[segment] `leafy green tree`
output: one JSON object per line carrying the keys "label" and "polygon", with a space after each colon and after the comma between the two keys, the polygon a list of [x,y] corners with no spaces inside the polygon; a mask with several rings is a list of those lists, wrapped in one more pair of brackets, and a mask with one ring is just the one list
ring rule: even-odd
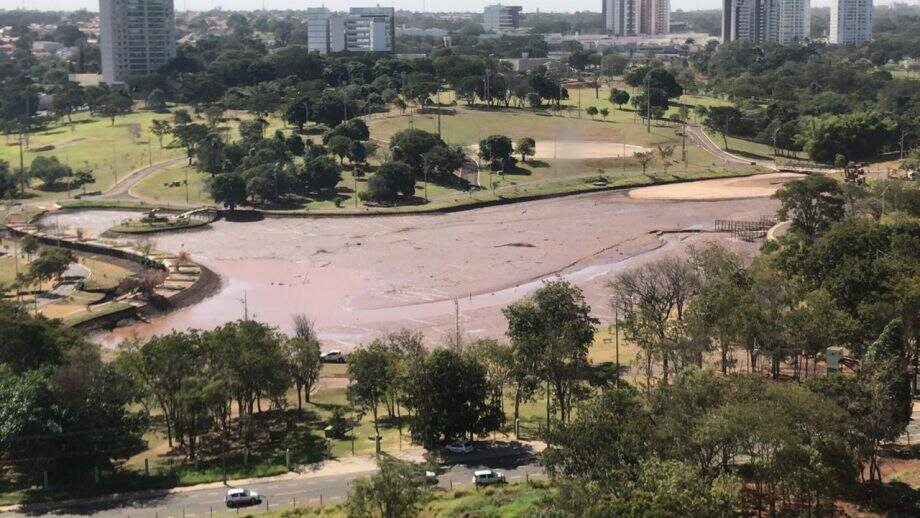
{"label": "leafy green tree", "polygon": [[586,108],[586,113],[594,120],[598,113],[599,113],[598,108],[592,105]]}
{"label": "leafy green tree", "polygon": [[462,167],[466,156],[461,148],[453,148],[445,146],[435,146],[428,151],[423,157],[423,168],[428,178],[445,183],[449,183],[457,178],[452,174]]}
{"label": "leafy green tree", "polygon": [[801,234],[806,241],[811,243],[822,233],[826,231],[833,223],[843,218],[844,214],[844,200],[839,183],[831,178],[819,175],[810,175],[804,179],[786,183],[773,196],[782,203],[777,215],[781,218],[791,220],[793,230]]}
{"label": "leafy green tree", "polygon": [[894,136],[895,124],[887,115],[874,111],[856,111],[840,115],[832,114],[806,118],[802,123],[796,140],[815,162],[834,163],[837,154],[842,154],[847,161],[857,161],[867,159],[878,155],[886,145],[890,144]]}
{"label": "leafy green tree", "polygon": [[605,122],[610,114],[610,110],[608,108],[604,107],[599,110],[599,113],[602,117]]}
{"label": "leafy green tree", "polygon": [[163,137],[172,133],[172,126],[168,120],[162,120],[154,119],[151,123],[150,132],[156,136],[158,140],[160,148],[163,148]]}
{"label": "leafy green tree", "polygon": [[321,367],[320,356],[320,344],[315,338],[309,339],[295,337],[285,341],[285,351],[287,358],[289,371],[297,391],[298,410],[302,410],[302,401],[310,402],[310,394],[312,389],[319,377]]}
{"label": "leafy green tree", "polygon": [[96,111],[104,117],[110,118],[113,127],[116,117],[130,113],[133,105],[132,100],[124,95],[116,92],[112,92],[99,101],[99,105]]}
{"label": "leafy green tree", "polygon": [[621,111],[622,107],[628,103],[630,99],[630,95],[627,91],[614,88],[615,89],[611,89],[609,96],[609,100],[612,104],[616,104]]}
{"label": "leafy green tree", "polygon": [[651,163],[654,158],[654,153],[651,151],[643,151],[639,152],[634,152],[633,156],[640,165],[642,169],[643,174],[646,174],[647,167]]}
{"label": "leafy green tree", "polygon": [[197,160],[197,167],[203,171],[214,175],[223,172],[224,162],[224,141],[219,135],[211,133],[204,137],[196,147],[195,152]]}
{"label": "leafy green tree", "polygon": [[418,506],[423,494],[418,482],[422,472],[419,468],[409,463],[384,455],[378,458],[379,472],[370,477],[357,479],[349,491],[345,507],[349,518],[410,518],[418,515]]}
{"label": "leafy green tree", "polygon": [[79,84],[68,81],[54,92],[50,108],[52,112],[59,116],[67,116],[68,123],[72,124],[72,114],[87,102],[86,101],[83,89]]}
{"label": "leafy green tree", "polygon": [[51,189],[62,179],[71,176],[73,173],[71,168],[67,165],[60,162],[56,156],[49,156],[39,155],[33,159],[30,169],[30,175],[41,180],[45,189]]}
{"label": "leafy green tree", "polygon": [[516,145],[515,152],[521,155],[521,161],[525,163],[527,160],[527,156],[534,156],[536,151],[535,149],[536,145],[536,141],[530,137],[523,137],[518,140]]}
{"label": "leafy green tree", "polygon": [[392,371],[389,367],[392,357],[382,344],[375,342],[367,346],[358,348],[349,355],[347,361],[347,368],[348,376],[351,381],[347,392],[349,401],[357,407],[371,413],[373,417],[375,435],[377,439],[377,449],[379,453],[379,440],[380,436],[378,418],[379,405],[384,401],[389,387],[393,384]]}
{"label": "leafy green tree", "polygon": [[314,192],[325,192],[333,190],[341,180],[341,166],[328,156],[320,156],[305,161],[301,172],[301,176],[304,180],[308,189]]}
{"label": "leafy green tree", "polygon": [[327,144],[330,151],[340,159],[340,163],[343,163],[344,159],[348,156],[351,149],[352,140],[347,137],[340,135],[334,135]]}
{"label": "leafy green tree", "polygon": [[146,99],[146,105],[149,110],[156,112],[161,112],[166,110],[166,99],[165,92],[161,89],[157,88],[152,90]]}
{"label": "leafy green tree", "polygon": [[10,198],[15,195],[17,188],[17,180],[10,170],[9,163],[5,160],[0,159],[0,198]]}
{"label": "leafy green tree", "polygon": [[209,183],[210,193],[215,202],[219,203],[233,211],[239,205],[245,202],[247,194],[245,180],[239,173],[226,173],[215,176]]}
{"label": "leafy green tree", "polygon": [[55,248],[44,248],[34,260],[29,264],[29,276],[40,281],[47,279],[53,279],[62,275],[75,260],[73,253],[69,249]]}
{"label": "leafy green tree", "polygon": [[502,135],[492,135],[480,141],[479,146],[479,153],[480,157],[492,163],[494,170],[499,168],[503,171],[507,170],[512,153],[514,150],[512,141],[509,137]]}
{"label": "leafy green tree", "polygon": [[364,199],[376,203],[393,203],[401,196],[407,197],[415,195],[415,174],[408,164],[401,162],[386,162],[380,166],[375,174],[369,179],[367,190],[361,193]]}
{"label": "leafy green tree", "polygon": [[734,132],[741,121],[742,117],[741,113],[737,108],[730,106],[712,106],[707,109],[706,116],[704,122],[705,126],[719,133],[723,139],[723,147],[728,149],[727,139],[727,135]]}
{"label": "leafy green tree", "polygon": [[447,146],[442,139],[435,134],[421,130],[410,128],[397,133],[391,138],[389,146],[392,156],[393,161],[406,163],[411,167],[416,176],[423,172],[423,158],[426,153],[436,146]]}
{"label": "leafy green tree", "polygon": [[628,58],[622,56],[615,52],[603,56],[601,63],[601,70],[604,75],[611,76],[620,76],[624,73],[629,62]]}
{"label": "leafy green tree", "polygon": [[518,354],[531,359],[527,363],[535,367],[537,376],[552,386],[553,394],[560,421],[565,422],[569,419],[572,404],[578,394],[578,386],[587,363],[588,349],[594,338],[594,334],[598,321],[593,317],[580,289],[564,281],[549,281],[531,296],[504,308],[503,312],[508,322],[508,335]]}
{"label": "leafy green tree", "polygon": [[413,410],[411,431],[414,440],[431,450],[457,438],[486,433],[497,429],[501,424],[501,411],[491,396],[484,366],[475,358],[445,349],[436,349],[421,361],[414,362],[410,365],[406,385],[406,402],[408,407]]}

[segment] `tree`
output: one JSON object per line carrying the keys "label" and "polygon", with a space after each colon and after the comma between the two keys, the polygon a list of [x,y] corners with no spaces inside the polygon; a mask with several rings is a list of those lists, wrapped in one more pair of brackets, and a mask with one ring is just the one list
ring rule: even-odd
{"label": "tree", "polygon": [[161,112],[166,110],[166,97],[164,91],[158,88],[151,91],[146,100],[146,104],[148,109],[155,112]]}
{"label": "tree", "polygon": [[665,174],[667,174],[667,171],[670,164],[670,159],[674,152],[674,146],[669,144],[658,144],[656,147],[663,166],[665,170]]}
{"label": "tree", "polygon": [[413,173],[417,176],[423,172],[423,158],[426,153],[436,146],[448,146],[437,134],[410,128],[397,133],[391,138],[389,146],[392,156],[393,161],[407,163],[412,169]]}
{"label": "tree", "polygon": [[422,360],[410,363],[405,385],[407,406],[413,410],[411,431],[414,440],[430,451],[452,440],[496,430],[501,424],[501,410],[491,396],[484,366],[475,358],[445,349],[435,349]]}
{"label": "tree", "polygon": [[27,260],[31,263],[32,255],[38,251],[40,247],[40,243],[37,238],[36,238],[30,234],[23,237],[21,241],[22,250],[27,256]]}
{"label": "tree", "polygon": [[492,135],[480,141],[479,146],[479,156],[485,160],[490,161],[494,169],[507,170],[511,155],[514,150],[512,141],[509,137],[502,135]]}
{"label": "tree", "polygon": [[65,164],[60,163],[56,156],[49,156],[39,155],[33,159],[30,169],[31,176],[42,179],[44,189],[51,189],[62,179],[71,176],[73,173],[71,168]]}
{"label": "tree", "polygon": [[173,129],[171,124],[169,121],[165,120],[154,119],[151,123],[150,131],[158,138],[159,145],[162,150],[163,146],[163,138],[164,136],[172,133]]}
{"label": "tree", "polygon": [[224,142],[219,135],[212,133],[204,137],[196,147],[195,152],[199,169],[212,175],[215,175],[223,171],[224,165]]}
{"label": "tree", "polygon": [[96,177],[93,175],[93,171],[90,169],[78,169],[76,173],[73,178],[76,185],[83,188],[83,195],[86,196],[86,186],[96,181]]}
{"label": "tree", "polygon": [[594,120],[599,111],[596,107],[592,105],[586,108],[586,113],[593,118],[591,119]]}
{"label": "tree", "polygon": [[369,477],[355,480],[349,492],[345,507],[349,518],[410,518],[417,515],[417,505],[422,496],[422,491],[417,481],[422,474],[419,468],[409,463],[385,455],[378,457],[379,472]]}
{"label": "tree", "polygon": [[639,163],[642,168],[643,175],[645,174],[648,166],[652,161],[654,157],[653,151],[641,151],[639,152],[635,152],[633,156]]}
{"label": "tree", "polygon": [[327,144],[330,151],[340,159],[340,163],[343,163],[344,159],[349,156],[349,153],[351,149],[352,140],[345,136],[341,135],[334,135]]}
{"label": "tree", "polygon": [[45,279],[52,279],[61,275],[68,269],[69,265],[75,261],[73,254],[70,250],[58,248],[46,248],[41,250],[37,258],[30,263],[29,268],[29,276],[39,280],[40,282]]}
{"label": "tree", "polygon": [[101,99],[97,111],[100,115],[111,118],[111,125],[114,126],[116,116],[124,115],[131,112],[132,106],[132,102],[130,98],[117,92],[113,92]]}
{"label": "tree", "polygon": [[630,94],[624,90],[620,90],[615,88],[610,91],[609,99],[612,104],[616,104],[621,111],[622,107],[628,103],[630,99]]}
{"label": "tree", "polygon": [[86,101],[83,89],[79,84],[68,81],[54,92],[50,108],[52,112],[59,116],[67,116],[68,122],[72,124],[72,113],[86,103]]}
{"label": "tree", "polygon": [[581,376],[586,365],[588,349],[594,338],[594,332],[598,321],[593,317],[580,289],[564,281],[548,281],[530,297],[502,309],[508,323],[507,335],[520,355],[530,359],[529,364],[535,366],[537,376],[551,385],[560,421],[564,422],[568,420]]}
{"label": "tree", "polygon": [[732,133],[740,122],[742,117],[741,113],[737,108],[730,106],[713,106],[707,109],[704,124],[709,128],[720,133],[723,138],[723,147],[728,149],[727,138],[727,134]]}
{"label": "tree", "polygon": [[780,218],[792,220],[792,229],[801,234],[810,244],[820,234],[827,230],[833,223],[843,218],[844,214],[844,199],[838,182],[830,178],[819,175],[810,175],[804,179],[786,183],[773,196],[780,201],[781,206],[777,213]]}
{"label": "tree", "polygon": [[386,162],[380,166],[375,174],[369,179],[367,190],[361,193],[364,199],[376,203],[394,203],[399,196],[409,197],[415,195],[415,174],[408,164],[401,162]]}
{"label": "tree", "polygon": [[232,211],[246,200],[246,182],[242,175],[235,173],[226,173],[215,176],[210,182],[210,193],[214,201],[223,205]]}
{"label": "tree", "polygon": [[305,161],[300,174],[309,190],[315,192],[326,192],[334,189],[341,180],[341,166],[328,156],[320,156]]}
{"label": "tree", "polygon": [[840,115],[832,114],[806,118],[802,122],[800,131],[795,140],[807,152],[813,161],[825,163],[834,163],[836,156],[841,153],[847,161],[858,161],[877,156],[894,138],[895,122],[888,116],[875,111],[856,111]]}
{"label": "tree", "polygon": [[347,368],[348,376],[351,381],[347,393],[349,401],[357,407],[372,413],[376,440],[376,452],[380,451],[378,416],[379,405],[383,401],[392,382],[391,371],[389,364],[392,360],[391,356],[381,343],[375,342],[370,345],[358,348],[349,355],[347,361]]}
{"label": "tree", "polygon": [[289,372],[297,390],[298,410],[302,410],[302,400],[310,401],[310,394],[312,389],[319,377],[321,367],[320,356],[320,345],[314,334],[310,337],[303,337],[299,336],[288,339],[285,343],[285,352],[287,357]]}
{"label": "tree", "polygon": [[6,198],[15,196],[17,185],[17,180],[11,172],[9,167],[9,163],[5,160],[0,159],[0,198]]}
{"label": "tree", "polygon": [[604,107],[599,110],[599,113],[603,118],[605,122],[610,113],[610,111],[608,108]]}
{"label": "tree", "polygon": [[627,58],[622,56],[615,52],[603,56],[601,63],[601,70],[604,75],[611,76],[620,76],[624,73],[629,62]]}
{"label": "tree", "polygon": [[530,137],[521,137],[517,142],[515,151],[521,155],[522,162],[526,163],[527,156],[534,156],[536,143],[534,139]]}

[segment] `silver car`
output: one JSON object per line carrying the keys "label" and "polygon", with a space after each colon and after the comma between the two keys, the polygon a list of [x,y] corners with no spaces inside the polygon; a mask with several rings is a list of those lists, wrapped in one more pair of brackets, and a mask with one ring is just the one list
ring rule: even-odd
{"label": "silver car", "polygon": [[227,507],[238,507],[256,505],[262,503],[262,497],[256,491],[240,488],[227,490],[225,501]]}

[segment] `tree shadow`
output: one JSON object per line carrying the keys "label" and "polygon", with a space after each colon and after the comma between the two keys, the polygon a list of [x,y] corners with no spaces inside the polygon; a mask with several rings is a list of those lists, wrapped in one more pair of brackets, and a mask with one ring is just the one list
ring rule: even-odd
{"label": "tree shadow", "polygon": [[445,451],[442,456],[442,464],[446,466],[453,466],[458,465],[470,468],[486,467],[510,470],[526,465],[532,464],[538,460],[537,454],[531,446],[517,441],[508,442],[475,442],[476,449],[472,453],[466,454],[452,454]]}
{"label": "tree shadow", "polygon": [[549,163],[543,160],[534,159],[530,159],[524,164],[533,168],[546,168],[551,167]]}

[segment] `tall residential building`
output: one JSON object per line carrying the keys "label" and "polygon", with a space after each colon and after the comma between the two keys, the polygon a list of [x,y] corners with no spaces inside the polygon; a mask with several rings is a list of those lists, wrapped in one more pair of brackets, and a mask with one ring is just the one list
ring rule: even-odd
{"label": "tall residential building", "polygon": [[499,4],[486,6],[484,9],[483,30],[493,32],[512,31],[519,28],[520,24],[520,14],[522,10],[522,6],[506,6]]}
{"label": "tall residential building", "polygon": [[791,43],[806,40],[810,35],[810,0],[725,0],[724,4],[726,8],[723,12],[723,41],[747,41],[757,44],[768,42],[781,43]]}
{"label": "tall residential building", "polygon": [[843,44],[852,45],[870,41],[872,34],[873,0],[832,0],[830,7],[830,25],[829,42],[833,44]]}
{"label": "tall residential building", "polygon": [[602,7],[602,12],[605,23],[606,30],[616,36],[633,36],[639,33],[639,0],[603,0]]}
{"label": "tall residential building", "polygon": [[128,81],[129,76],[154,73],[176,55],[176,39],[173,0],[100,0],[100,42],[103,80],[109,84]]}
{"label": "tall residential building", "polygon": [[393,52],[395,45],[395,9],[386,7],[368,7],[364,8],[351,8],[348,13],[333,13],[325,8],[307,8],[307,44],[309,51],[324,54],[343,52]]}
{"label": "tall residential building", "polygon": [[603,0],[602,7],[602,15],[604,19],[606,30],[616,36],[632,36],[640,34],[652,35],[661,34],[666,34],[670,32],[670,0]]}

